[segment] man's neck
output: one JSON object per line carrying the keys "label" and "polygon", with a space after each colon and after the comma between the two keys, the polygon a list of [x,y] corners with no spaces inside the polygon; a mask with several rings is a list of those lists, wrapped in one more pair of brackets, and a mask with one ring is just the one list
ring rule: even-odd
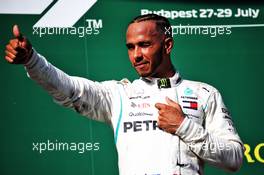
{"label": "man's neck", "polygon": [[[165,71],[163,71],[162,70],[157,73],[150,76],[150,77],[155,78],[169,78],[174,76],[176,72],[176,71],[172,64],[171,64],[168,66],[167,67]],[[162,69],[164,70],[164,68]]]}

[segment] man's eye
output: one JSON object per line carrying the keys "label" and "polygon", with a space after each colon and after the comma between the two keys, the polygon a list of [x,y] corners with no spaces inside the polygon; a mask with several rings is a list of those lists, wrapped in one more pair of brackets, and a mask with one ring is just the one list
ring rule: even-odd
{"label": "man's eye", "polygon": [[135,47],[131,44],[127,44],[126,47],[127,45],[128,50],[130,50],[134,48]]}
{"label": "man's eye", "polygon": [[138,45],[141,47],[149,47],[151,44],[147,42],[143,42]]}

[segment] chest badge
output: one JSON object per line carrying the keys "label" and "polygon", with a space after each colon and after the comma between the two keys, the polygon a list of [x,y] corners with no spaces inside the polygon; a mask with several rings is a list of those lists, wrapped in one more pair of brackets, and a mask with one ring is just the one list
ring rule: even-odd
{"label": "chest badge", "polygon": [[164,88],[171,88],[171,86],[170,79],[166,78],[162,78],[160,79],[159,79],[157,83],[158,83],[158,87],[159,89]]}

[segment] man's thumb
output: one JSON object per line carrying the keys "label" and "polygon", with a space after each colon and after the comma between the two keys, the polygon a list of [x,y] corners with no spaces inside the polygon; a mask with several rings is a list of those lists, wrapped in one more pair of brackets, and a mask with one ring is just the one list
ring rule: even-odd
{"label": "man's thumb", "polygon": [[22,34],[20,32],[18,25],[14,25],[13,28],[13,33],[14,37],[15,37],[21,41],[22,40],[23,40]]}
{"label": "man's thumb", "polygon": [[166,96],[166,101],[170,107],[171,106],[174,107],[178,109],[179,108],[179,104],[167,97]]}

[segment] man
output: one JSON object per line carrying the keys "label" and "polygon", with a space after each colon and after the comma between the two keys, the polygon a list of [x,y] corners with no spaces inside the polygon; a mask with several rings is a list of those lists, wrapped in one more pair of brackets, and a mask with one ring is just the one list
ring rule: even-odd
{"label": "man", "polygon": [[84,78],[70,76],[53,66],[33,49],[28,40],[20,34],[18,27],[14,25],[13,32],[15,37],[6,47],[6,60],[11,63],[24,65],[30,77],[47,90],[58,103],[74,109],[81,114],[90,118],[108,123],[113,127],[119,160],[119,171],[121,175],[152,175],[156,174],[167,175],[194,175],[203,174],[203,167],[206,162],[230,171],[235,171],[239,169],[242,163],[243,151],[243,145],[233,125],[230,115],[223,102],[220,93],[213,87],[207,84],[182,79],[171,63],[170,55],[173,45],[169,22],[166,18],[153,14],[136,17],[128,26],[126,37],[129,59],[141,78],[131,83],[126,79],[119,81],[94,82]]}

